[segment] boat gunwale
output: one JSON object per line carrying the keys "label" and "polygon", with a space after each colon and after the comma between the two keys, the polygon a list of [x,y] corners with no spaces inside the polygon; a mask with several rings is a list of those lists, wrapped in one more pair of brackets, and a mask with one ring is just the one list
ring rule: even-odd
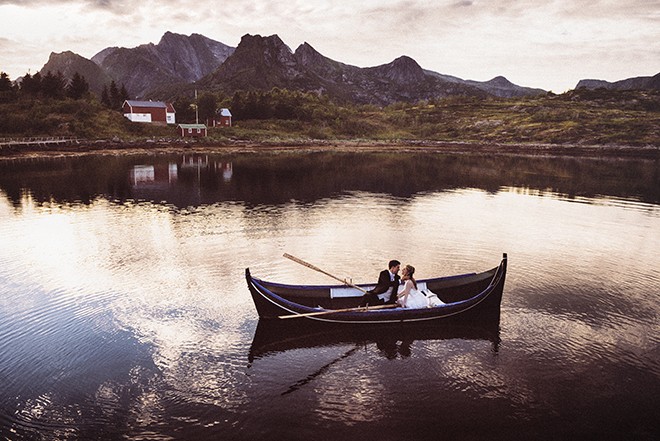
{"label": "boat gunwale", "polygon": [[[263,287],[264,285],[293,290],[329,290],[339,288],[346,288],[349,286],[340,284],[316,285],[304,285],[286,284],[277,282],[273,282],[251,276],[252,279],[258,281]],[[469,277],[485,275],[490,272],[496,271],[497,267],[492,268],[492,269],[477,273],[477,272],[466,273],[457,275],[446,276],[424,279],[416,279],[417,283],[431,283],[443,281],[451,281]],[[375,286],[375,283],[361,283],[353,285],[362,288],[366,288]]]}

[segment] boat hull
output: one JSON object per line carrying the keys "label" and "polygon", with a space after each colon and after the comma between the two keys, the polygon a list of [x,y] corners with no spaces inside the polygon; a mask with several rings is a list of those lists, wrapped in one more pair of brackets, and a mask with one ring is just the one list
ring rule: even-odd
{"label": "boat hull", "polygon": [[[461,317],[471,317],[484,314],[488,315],[499,314],[507,267],[507,257],[505,253],[499,265],[488,271],[441,278],[418,280],[418,284],[426,286],[440,297],[446,304],[434,307],[417,309],[399,308],[335,312],[331,310],[353,308],[358,307],[361,300],[360,292],[356,290],[352,294],[348,288],[338,285],[317,285],[313,286],[277,284],[252,277],[249,268],[246,269],[246,281],[261,320],[276,320],[283,316],[324,312],[319,315],[306,316],[294,319],[324,323],[367,324],[378,324],[412,322],[424,322]],[[371,289],[371,285],[359,285],[365,289]]]}

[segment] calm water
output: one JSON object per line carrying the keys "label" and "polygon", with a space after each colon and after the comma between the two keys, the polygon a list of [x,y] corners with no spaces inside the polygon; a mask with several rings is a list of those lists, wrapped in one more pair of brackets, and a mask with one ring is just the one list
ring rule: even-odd
{"label": "calm water", "polygon": [[[364,156],[320,153],[303,155],[167,156],[101,157],[0,162],[0,440],[96,439],[275,440],[345,439],[658,439],[660,415],[660,164],[652,161],[607,161],[567,159],[493,158],[409,154]],[[285,283],[331,283],[327,277],[281,257],[285,251],[356,282],[372,282],[391,257],[415,265],[418,278],[484,270],[497,265],[503,251],[509,254],[509,268],[499,323],[355,332],[275,329],[259,323],[243,277],[246,266],[257,276]]]}

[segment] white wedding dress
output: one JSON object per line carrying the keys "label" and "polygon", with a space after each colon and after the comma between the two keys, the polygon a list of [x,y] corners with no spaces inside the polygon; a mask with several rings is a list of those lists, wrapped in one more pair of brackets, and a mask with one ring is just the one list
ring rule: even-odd
{"label": "white wedding dress", "polygon": [[399,287],[398,298],[398,302],[402,307],[409,308],[425,308],[430,307],[429,298],[416,288],[411,280],[407,280],[404,284]]}

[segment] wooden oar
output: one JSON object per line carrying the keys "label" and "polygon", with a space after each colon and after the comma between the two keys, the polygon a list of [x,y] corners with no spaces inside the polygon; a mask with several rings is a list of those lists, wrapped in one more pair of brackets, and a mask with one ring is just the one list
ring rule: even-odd
{"label": "wooden oar", "polygon": [[340,309],[332,310],[326,310],[314,312],[281,316],[277,317],[280,319],[286,319],[307,317],[314,316],[329,314],[340,312],[366,312],[372,310],[378,309],[395,308],[399,306],[396,304],[384,304],[386,305],[369,306],[349,308]]}
{"label": "wooden oar", "polygon": [[359,290],[364,293],[366,293],[366,290],[358,286],[349,283],[344,279],[339,278],[303,260],[291,255],[287,253],[284,253],[283,256],[295,262],[314,270],[324,274],[334,279],[339,281],[345,285]]}

